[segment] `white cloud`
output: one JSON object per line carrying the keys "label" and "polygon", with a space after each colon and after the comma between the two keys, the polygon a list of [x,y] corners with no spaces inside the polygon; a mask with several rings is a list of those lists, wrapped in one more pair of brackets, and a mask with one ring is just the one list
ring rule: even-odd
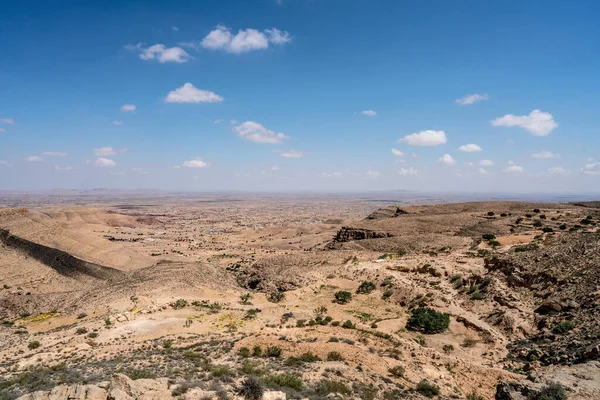
{"label": "white cloud", "polygon": [[233,128],[239,137],[256,143],[262,143],[277,144],[288,138],[284,133],[277,133],[264,127],[264,126],[259,123],[252,121],[247,121]]}
{"label": "white cloud", "polygon": [[117,154],[115,150],[110,146],[105,146],[107,147],[95,148],[93,149],[93,153],[94,152],[96,156],[101,157],[108,156],[112,156]]}
{"label": "white cloud", "polygon": [[489,95],[485,94],[469,94],[471,95],[466,95],[459,99],[456,99],[456,103],[463,105],[469,105],[479,101],[487,100]]}
{"label": "white cloud", "polygon": [[438,161],[448,166],[451,166],[456,164],[456,160],[449,154],[444,154]]}
{"label": "white cloud", "polygon": [[470,166],[474,166],[474,163],[472,162],[464,162],[464,165],[472,167]]}
{"label": "white cloud", "polygon": [[480,166],[492,166],[496,164],[491,160],[483,159],[485,160],[481,160],[479,163]]}
{"label": "white cloud", "polygon": [[231,121],[230,119],[230,124],[233,125],[237,124],[239,122],[236,120],[232,119]]}
{"label": "white cloud", "polygon": [[136,110],[136,106],[132,104],[126,104],[121,107],[121,111],[126,112],[132,112]]}
{"label": "white cloud", "polygon": [[72,169],[72,167],[68,166],[63,167],[57,166],[55,166],[55,170],[58,171],[71,171]]}
{"label": "white cloud", "polygon": [[100,167],[115,167],[116,165],[115,161],[114,161],[111,159],[106,158],[102,157],[99,157],[94,163],[95,166]]}
{"label": "white cloud", "polygon": [[175,26],[174,27],[173,25],[172,30],[177,32],[178,30],[179,32],[179,28]]}
{"label": "white cloud", "polygon": [[140,52],[139,57],[143,60],[153,60],[155,59],[161,63],[171,62],[180,63],[184,63],[192,58],[185,50],[180,47],[174,47],[168,48],[162,44],[156,44],[146,48],[140,43],[136,45],[129,45],[125,46],[126,49]]}
{"label": "white cloud", "polygon": [[42,155],[52,156],[59,157],[64,157],[68,155],[68,153],[62,152],[43,152]]}
{"label": "white cloud", "polygon": [[482,151],[482,148],[476,144],[467,144],[459,147],[458,150],[464,152],[478,152]]}
{"label": "white cloud", "polygon": [[418,158],[418,155],[416,153],[412,153],[411,157],[414,158]]}
{"label": "white cloud", "polygon": [[4,160],[0,160],[0,166],[12,167],[13,166],[12,163],[9,162]]}
{"label": "white cloud", "polygon": [[271,29],[267,29],[262,32],[254,29],[239,30],[237,34],[233,35],[228,27],[219,24],[215,29],[208,34],[201,42],[201,46],[208,49],[217,50],[224,50],[230,53],[239,54],[255,50],[267,49],[270,43],[273,44],[282,45],[291,42],[292,38],[288,32],[279,30],[275,28]]}
{"label": "white cloud", "polygon": [[113,120],[112,123],[115,125],[119,126],[124,124],[124,122],[122,121]]}
{"label": "white cloud", "polygon": [[281,153],[281,156],[287,158],[300,158],[304,157],[305,154],[302,152],[294,150],[290,150]]}
{"label": "white cloud", "polygon": [[398,172],[399,175],[406,176],[416,176],[421,174],[422,173],[420,170],[410,167],[408,168],[401,168]]}
{"label": "white cloud", "polygon": [[488,174],[488,171],[481,167],[478,170],[479,173],[483,175]]}
{"label": "white cloud", "polygon": [[184,162],[182,166],[188,168],[205,168],[209,166],[209,164],[201,159],[199,158],[195,158]]}
{"label": "white cloud", "polygon": [[525,170],[520,166],[516,165],[511,165],[502,171],[509,173],[521,173]]}
{"label": "white cloud", "polygon": [[361,113],[366,116],[375,116],[378,114],[373,110],[363,110]]}
{"label": "white cloud", "polygon": [[37,156],[32,156],[25,158],[25,161],[32,162],[41,162],[44,160],[41,157]]}
{"label": "white cloud", "polygon": [[274,171],[276,171],[280,169],[277,165],[273,165],[270,169]]}
{"label": "white cloud", "polygon": [[0,128],[0,133],[5,133],[6,131],[6,129],[2,128]]}
{"label": "white cloud", "polygon": [[392,148],[391,151],[395,156],[403,156],[404,154],[403,152],[394,148]]}
{"label": "white cloud", "polygon": [[145,168],[134,167],[133,166],[132,171],[140,174],[149,174],[149,173]]}
{"label": "white cloud", "polygon": [[0,118],[0,122],[2,123],[11,124],[11,125],[15,124],[14,119],[10,118]]}
{"label": "white cloud", "polygon": [[447,139],[444,131],[425,130],[420,132],[410,134],[401,139],[398,140],[398,142],[404,142],[408,145],[413,146],[435,146],[443,144],[447,142]]}
{"label": "white cloud", "polygon": [[405,159],[397,159],[395,162],[399,164],[403,164],[407,162]]}
{"label": "white cloud", "polygon": [[582,170],[583,173],[589,175],[600,175],[600,162],[594,162],[586,164]]}
{"label": "white cloud", "polygon": [[553,175],[565,175],[569,172],[568,171],[561,167],[552,167],[548,169],[548,174]]}
{"label": "white cloud", "polygon": [[214,92],[198,89],[191,83],[185,83],[184,85],[168,93],[167,97],[165,99],[165,103],[198,103],[205,102],[212,103],[216,102],[219,103],[223,101],[223,97],[216,94]]}
{"label": "white cloud", "polygon": [[560,158],[560,154],[554,153],[550,151],[540,151],[542,152],[532,154],[532,157],[535,158],[549,159],[556,158]]}
{"label": "white cloud", "polygon": [[326,172],[319,174],[319,177],[328,178],[340,178],[344,175],[341,172],[325,173]]}
{"label": "white cloud", "polygon": [[225,121],[226,120],[221,119],[217,119],[213,121],[214,124],[218,124]]}
{"label": "white cloud", "polygon": [[492,125],[497,126],[513,127],[517,126],[525,129],[536,136],[545,136],[551,133],[551,131],[558,127],[558,125],[554,120],[551,114],[535,109],[528,115],[520,116],[516,116],[512,114],[508,114],[491,121]]}
{"label": "white cloud", "polygon": [[373,171],[369,170],[366,174],[367,177],[374,178],[378,178],[380,176],[380,172],[376,171]]}

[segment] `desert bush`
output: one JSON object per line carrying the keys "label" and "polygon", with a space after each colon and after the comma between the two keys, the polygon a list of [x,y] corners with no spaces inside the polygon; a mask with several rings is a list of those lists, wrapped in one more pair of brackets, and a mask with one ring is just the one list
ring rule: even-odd
{"label": "desert bush", "polygon": [[496,212],[491,211],[487,212],[487,215],[489,216],[493,216],[496,214],[494,213]]}
{"label": "desert bush", "polygon": [[461,346],[467,348],[475,347],[478,342],[478,341],[472,338],[465,338]]}
{"label": "desert bush", "polygon": [[438,387],[425,379],[422,379],[417,385],[415,389],[417,392],[424,396],[428,398],[432,398],[439,395],[440,391]]}
{"label": "desert bush", "polygon": [[171,340],[164,340],[162,344],[164,349],[170,349],[172,347],[173,341]]}
{"label": "desert bush", "polygon": [[392,296],[394,292],[393,290],[389,289],[388,289],[384,291],[381,298],[383,299],[381,300],[386,300]]}
{"label": "desert bush", "polygon": [[278,303],[284,300],[285,298],[285,293],[283,292],[272,292],[267,296],[267,300],[270,302],[274,303]]}
{"label": "desert bush", "polygon": [[91,339],[98,337],[98,333],[96,332],[92,332],[88,334],[88,338],[93,338]]}
{"label": "desert bush", "polygon": [[490,233],[485,233],[487,234],[483,234],[482,237],[483,240],[492,240],[496,239],[496,237],[495,235]]}
{"label": "desert bush", "polygon": [[558,383],[552,383],[543,387],[540,392],[532,394],[528,397],[528,400],[567,400],[567,394],[563,386]]}
{"label": "desert bush", "polygon": [[325,396],[331,393],[337,393],[349,395],[352,391],[342,382],[330,380],[322,380],[316,385],[315,390],[318,395]]}
{"label": "desert bush", "polygon": [[540,209],[536,208],[532,210],[534,211],[532,212],[536,213],[540,213]]}
{"label": "desert bush", "polygon": [[315,355],[310,352],[308,352],[296,357],[290,357],[286,360],[284,364],[289,366],[294,365],[298,365],[304,363],[308,363],[322,361],[321,358]]}
{"label": "desert bush", "polygon": [[280,357],[282,353],[282,349],[280,347],[276,346],[270,346],[266,348],[265,353],[264,352],[265,357],[271,357],[275,358]]}
{"label": "desert bush", "polygon": [[253,347],[252,355],[256,357],[261,357],[263,355],[263,351],[261,347],[257,345]]}
{"label": "desert bush", "polygon": [[178,299],[172,306],[175,310],[184,308],[188,306],[188,301],[184,299]]}
{"label": "desert bush", "polygon": [[76,334],[82,335],[80,334],[86,334],[88,331],[85,327],[81,327],[76,330]]}
{"label": "desert bush", "polygon": [[28,344],[28,348],[32,350],[40,347],[40,342],[38,341],[33,341]]}
{"label": "desert bush", "polygon": [[302,319],[296,321],[296,327],[304,327],[306,322],[306,320]]}
{"label": "desert bush", "polygon": [[346,320],[342,325],[343,328],[350,329],[352,329],[356,326],[350,320]]}
{"label": "desert bush", "polygon": [[298,391],[301,391],[303,387],[303,382],[299,376],[294,374],[283,373],[281,374],[272,374],[268,375],[263,378],[265,384],[269,385],[275,385],[281,387],[288,387]]}
{"label": "desert bush", "polygon": [[470,298],[472,300],[482,300],[486,298],[486,296],[485,294],[478,291],[477,291],[473,293]]}
{"label": "desert bush", "polygon": [[567,332],[575,328],[575,326],[573,322],[569,321],[565,321],[560,323],[553,327],[552,332],[556,334],[562,334]]}
{"label": "desert bush", "polygon": [[109,317],[106,317],[104,320],[106,326],[108,326],[112,325],[112,323]]}
{"label": "desert bush", "polygon": [[393,367],[388,369],[388,372],[392,375],[396,377],[400,378],[404,377],[405,369],[405,368],[399,365]]}
{"label": "desert bush", "polygon": [[132,380],[143,379],[152,379],[156,378],[156,374],[154,372],[147,370],[133,370],[127,374]]}
{"label": "desert bush", "polygon": [[240,347],[238,351],[238,355],[243,358],[246,358],[250,356],[250,349],[247,347]]}
{"label": "desert bush", "polygon": [[448,314],[441,313],[427,307],[422,307],[413,311],[411,316],[407,322],[406,328],[410,330],[417,331],[427,334],[441,333],[448,329],[450,319]]}
{"label": "desert bush", "polygon": [[78,313],[77,319],[83,319],[83,318],[87,317],[87,313],[83,312],[79,314]]}
{"label": "desert bush", "polygon": [[474,391],[472,392],[466,396],[466,400],[486,400],[484,396],[478,394]]}
{"label": "desert bush", "polygon": [[241,295],[240,294],[240,299],[242,304],[250,304],[249,302],[252,298],[252,297],[251,293],[245,293]]}
{"label": "desert bush", "polygon": [[553,228],[549,227],[545,227],[541,230],[544,231],[542,232],[549,233],[553,232]]}
{"label": "desert bush", "polygon": [[239,393],[244,399],[249,400],[259,400],[263,398],[264,390],[260,382],[256,377],[250,376],[245,379],[242,383]]}
{"label": "desert bush", "polygon": [[319,317],[323,317],[327,312],[328,311],[326,307],[322,305],[313,310],[315,316]]}
{"label": "desert bush", "polygon": [[444,353],[449,354],[453,352],[454,350],[454,346],[450,344],[444,344],[442,350],[443,348]]}
{"label": "desert bush", "polygon": [[216,378],[233,375],[233,372],[228,365],[218,365],[211,368],[211,376],[215,377]]}
{"label": "desert bush", "polygon": [[335,300],[337,303],[342,304],[346,304],[352,300],[352,293],[348,291],[339,291],[334,294]]}
{"label": "desert bush", "polygon": [[370,281],[363,281],[358,288],[356,292],[358,294],[368,294],[375,290],[376,288],[376,284]]}
{"label": "desert bush", "polygon": [[327,361],[343,361],[344,359],[340,352],[334,351],[327,353]]}

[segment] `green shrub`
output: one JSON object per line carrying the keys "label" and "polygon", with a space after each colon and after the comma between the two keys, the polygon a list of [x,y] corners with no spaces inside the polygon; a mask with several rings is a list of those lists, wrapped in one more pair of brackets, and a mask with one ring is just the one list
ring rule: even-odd
{"label": "green shrub", "polygon": [[376,284],[370,281],[363,281],[358,288],[356,292],[358,294],[369,294],[376,289]]}
{"label": "green shrub", "polygon": [[495,235],[490,233],[485,233],[487,234],[483,234],[482,237],[483,240],[492,240],[496,239],[496,237]]}
{"label": "green shrub", "polygon": [[382,295],[382,300],[386,300],[392,296],[394,292],[393,290],[389,289],[388,289],[384,291]]}
{"label": "green shrub", "polygon": [[152,379],[156,378],[156,374],[154,372],[146,370],[134,370],[127,374],[130,378],[134,380],[141,379]]}
{"label": "green shrub", "polygon": [[331,393],[338,393],[348,395],[352,392],[344,383],[338,381],[326,380],[322,380],[316,385],[315,390],[318,395],[325,396]]}
{"label": "green shrub", "polygon": [[88,338],[93,338],[91,339],[98,337],[98,333],[96,332],[92,332],[88,334]]}
{"label": "green shrub", "polygon": [[282,353],[282,349],[280,347],[276,346],[269,346],[265,351],[265,357],[271,357],[276,358],[280,357]]}
{"label": "green shrub", "polygon": [[544,231],[542,232],[549,233],[553,232],[553,228],[549,227],[545,227],[541,230]]}
{"label": "green shrub", "polygon": [[429,382],[425,379],[423,379],[417,384],[416,388],[415,388],[417,392],[424,396],[428,398],[432,398],[439,395],[440,391],[438,387],[435,385]]}
{"label": "green shrub", "polygon": [[162,344],[164,349],[170,349],[172,347],[173,341],[171,340],[164,340]]}
{"label": "green shrub", "polygon": [[532,212],[536,213],[540,213],[540,209],[536,208],[532,210],[534,211]]}
{"label": "green shrub", "polygon": [[339,291],[334,294],[335,300],[337,303],[342,304],[346,304],[352,300],[352,293],[348,291]]}
{"label": "green shrub", "polygon": [[179,299],[171,306],[175,309],[182,309],[188,306],[188,301],[184,299]]}
{"label": "green shrub", "polygon": [[302,363],[308,363],[322,361],[321,358],[315,355],[310,352],[306,352],[308,353],[304,353],[297,357],[290,357],[286,360],[286,364],[289,365],[294,365]]}
{"label": "green shrub", "polygon": [[539,393],[531,394],[528,398],[528,400],[567,400],[567,394],[563,386],[558,383],[552,383],[547,386],[543,387]]}
{"label": "green shrub", "polygon": [[77,316],[77,319],[82,319],[86,317],[87,317],[87,313],[83,312],[81,313]]}
{"label": "green shrub", "polygon": [[240,298],[241,304],[247,305],[248,304],[252,304],[249,302],[252,298],[252,297],[251,293],[245,293],[241,295],[240,294]]}
{"label": "green shrub", "polygon": [[80,334],[86,334],[88,331],[85,327],[81,327],[76,330],[76,334],[82,335]]}
{"label": "green shrub", "polygon": [[461,346],[467,348],[475,347],[478,342],[478,341],[472,338],[465,338]]}
{"label": "green shrub", "polygon": [[454,350],[454,346],[450,344],[444,344],[442,350],[443,348],[444,353],[449,354],[453,352]]}
{"label": "green shrub", "polygon": [[247,347],[240,347],[238,351],[238,355],[243,358],[248,358],[250,355],[250,349]]}
{"label": "green shrub", "polygon": [[274,374],[268,375],[263,378],[265,384],[270,385],[268,384],[275,385],[281,387],[288,387],[298,391],[301,391],[303,387],[303,382],[299,376],[294,374],[283,373],[281,374]]}
{"label": "green shrub", "polygon": [[486,215],[490,216],[494,216],[496,214],[492,211],[490,211],[486,213],[488,214]]}
{"label": "green shrub", "polygon": [[252,355],[256,357],[261,357],[263,355],[263,351],[261,347],[257,345],[253,347],[253,350]]}
{"label": "green shrub", "polygon": [[478,394],[474,391],[472,392],[466,396],[466,400],[486,400],[484,396]]}
{"label": "green shrub", "polygon": [[350,320],[346,320],[342,325],[343,328],[350,329],[352,329],[356,326]]}
{"label": "green shrub", "polygon": [[407,323],[406,328],[410,330],[417,331],[427,334],[441,333],[448,329],[450,319],[448,314],[438,312],[428,307],[422,307],[413,311],[412,314]]}
{"label": "green shrub", "polygon": [[306,320],[302,319],[298,320],[297,319],[296,326],[297,327],[304,327],[305,325]]}
{"label": "green shrub", "polygon": [[327,361],[343,361],[344,359],[340,352],[334,351],[327,353]]}
{"label": "green shrub", "polygon": [[470,298],[472,300],[482,300],[486,298],[486,296],[485,294],[478,291],[477,291],[473,293]]}
{"label": "green shrub", "polygon": [[267,296],[267,300],[270,302],[274,303],[278,303],[284,300],[285,298],[285,293],[283,292],[272,292]]}
{"label": "green shrub", "polygon": [[32,350],[35,349],[39,348],[41,344],[40,343],[39,341],[33,341],[28,344],[28,348]]}
{"label": "green shrub", "polygon": [[558,334],[562,334],[567,332],[575,328],[575,325],[570,321],[565,321],[556,325],[552,330],[553,333]]}
{"label": "green shrub", "polygon": [[239,393],[244,399],[249,400],[258,400],[262,399],[264,393],[264,389],[258,379],[252,376],[245,379],[242,383]]}
{"label": "green shrub", "polygon": [[535,221],[533,224],[534,227],[539,227],[543,226],[543,223],[542,222],[538,220],[539,221]]}

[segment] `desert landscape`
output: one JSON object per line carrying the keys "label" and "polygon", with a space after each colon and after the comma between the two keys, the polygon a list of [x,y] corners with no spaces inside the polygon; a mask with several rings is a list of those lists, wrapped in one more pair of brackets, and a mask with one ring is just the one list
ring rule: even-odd
{"label": "desert landscape", "polygon": [[394,199],[345,196],[242,194],[158,195],[63,194],[3,197],[0,220],[0,399],[368,399],[600,399],[600,202],[538,203],[503,201],[445,203],[449,200],[406,196]]}

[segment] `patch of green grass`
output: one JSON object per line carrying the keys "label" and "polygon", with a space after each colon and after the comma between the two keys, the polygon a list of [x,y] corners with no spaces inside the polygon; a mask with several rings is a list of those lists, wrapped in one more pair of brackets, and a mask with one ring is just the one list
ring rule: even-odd
{"label": "patch of green grass", "polygon": [[270,374],[263,377],[263,382],[268,386],[272,385],[278,387],[286,387],[291,388],[297,391],[301,391],[304,385],[303,381],[299,376],[294,374],[283,373],[281,374]]}
{"label": "patch of green grass", "polygon": [[422,379],[417,385],[415,389],[417,392],[424,396],[428,398],[432,398],[439,395],[440,391],[438,387],[425,379]]}

